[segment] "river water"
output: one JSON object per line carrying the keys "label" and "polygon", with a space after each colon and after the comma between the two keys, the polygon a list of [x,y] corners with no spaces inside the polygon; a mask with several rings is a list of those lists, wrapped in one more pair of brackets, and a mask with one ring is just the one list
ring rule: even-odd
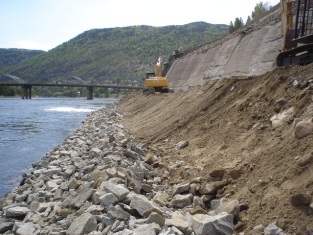
{"label": "river water", "polygon": [[31,164],[41,159],[48,152],[60,144],[73,132],[82,125],[82,122],[90,112],[94,111],[117,101],[116,99],[102,99],[88,100],[81,98],[34,98],[30,100],[23,100],[20,98],[0,98],[0,197],[3,197],[6,193],[10,191],[20,183],[23,173],[29,172],[31,168]]}

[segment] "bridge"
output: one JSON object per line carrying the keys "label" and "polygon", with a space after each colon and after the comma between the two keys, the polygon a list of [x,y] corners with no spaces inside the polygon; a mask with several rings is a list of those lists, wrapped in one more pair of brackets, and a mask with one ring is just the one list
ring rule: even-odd
{"label": "bridge", "polygon": [[87,91],[87,99],[92,101],[93,97],[94,88],[110,88],[123,89],[138,90],[142,90],[143,88],[144,87],[132,86],[119,85],[105,84],[89,84],[85,81],[77,77],[73,76],[72,77],[81,82],[79,83],[31,83],[27,82],[22,79],[12,75],[8,74],[1,74],[3,75],[15,81],[16,82],[10,82],[0,83],[0,87],[3,86],[18,86],[22,87],[23,90],[22,99],[31,99],[32,97],[32,87],[37,87],[35,86],[42,87],[86,87]]}

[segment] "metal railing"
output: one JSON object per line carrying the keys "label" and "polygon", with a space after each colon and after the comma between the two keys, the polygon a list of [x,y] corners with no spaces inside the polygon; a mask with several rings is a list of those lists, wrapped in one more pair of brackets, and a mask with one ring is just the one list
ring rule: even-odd
{"label": "metal railing", "polygon": [[300,43],[304,43],[311,39],[308,38],[313,36],[313,0],[298,0],[297,3],[295,29],[294,34],[295,32],[294,39],[294,40]]}

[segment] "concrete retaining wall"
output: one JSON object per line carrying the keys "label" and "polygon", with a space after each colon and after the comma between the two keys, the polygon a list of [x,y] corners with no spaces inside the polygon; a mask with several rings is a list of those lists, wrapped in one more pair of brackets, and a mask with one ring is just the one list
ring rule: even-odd
{"label": "concrete retaining wall", "polygon": [[185,90],[191,86],[203,85],[209,79],[227,78],[235,76],[250,76],[262,74],[275,68],[275,61],[281,47],[282,43],[280,27],[280,21],[275,21],[267,22],[261,26],[256,26],[244,29],[237,33],[230,35],[225,38],[210,44],[208,44],[201,48],[191,52],[176,60],[173,64],[166,76],[168,78],[171,87],[177,90]]}

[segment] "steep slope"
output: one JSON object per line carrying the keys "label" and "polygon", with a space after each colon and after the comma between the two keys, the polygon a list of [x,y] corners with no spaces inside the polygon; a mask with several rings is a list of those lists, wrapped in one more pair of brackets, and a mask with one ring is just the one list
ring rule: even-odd
{"label": "steep slope", "polygon": [[11,66],[16,65],[22,61],[26,59],[28,59],[38,55],[44,53],[44,51],[38,50],[17,49],[13,48],[9,49],[1,49],[0,47],[0,70],[8,66]]}
{"label": "steep slope", "polygon": [[[293,123],[299,119],[311,118],[313,113],[312,102],[313,88],[311,84],[313,65],[301,67],[296,66],[276,69],[261,76],[248,77],[241,77],[208,81],[204,86],[169,94],[162,94],[150,96],[135,94],[124,99],[119,104],[125,115],[124,124],[134,136],[146,143],[151,153],[157,155],[164,164],[164,180],[168,180],[169,185],[190,181],[189,175],[194,174],[202,177],[202,183],[216,180],[213,176],[213,172],[223,172],[219,180],[226,180],[228,185],[218,191],[216,198],[238,199],[241,205],[241,210],[236,226],[236,232],[245,231],[245,234],[262,234],[264,227],[276,221],[278,225],[288,234],[311,234],[313,230],[312,218],[313,208],[309,206],[313,193],[313,182],[312,178],[313,166],[312,161],[300,162],[305,158],[311,159],[313,139],[311,135],[300,139],[296,138]],[[277,126],[271,117],[282,113],[289,110],[289,115]],[[175,149],[175,144],[186,139],[190,143],[186,148],[179,150]],[[165,173],[170,171],[175,174],[170,175]],[[260,224],[259,229],[252,229]]]}
{"label": "steep slope", "polygon": [[190,86],[195,86],[204,84],[208,79],[227,78],[237,76],[250,76],[262,74],[275,68],[275,61],[282,44],[280,24],[280,10],[274,7],[273,11],[260,19],[228,36],[207,44],[200,48],[192,51],[176,60],[173,64],[167,75],[172,88],[185,90]]}

